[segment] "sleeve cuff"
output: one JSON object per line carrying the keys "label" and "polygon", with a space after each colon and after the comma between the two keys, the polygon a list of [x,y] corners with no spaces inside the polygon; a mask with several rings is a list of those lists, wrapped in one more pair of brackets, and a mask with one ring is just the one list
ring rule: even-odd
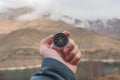
{"label": "sleeve cuff", "polygon": [[65,77],[69,80],[76,80],[75,75],[68,67],[59,61],[55,59],[51,58],[44,58],[42,64],[41,72],[42,70],[44,72],[46,69],[47,68],[55,70],[56,73],[61,75]]}

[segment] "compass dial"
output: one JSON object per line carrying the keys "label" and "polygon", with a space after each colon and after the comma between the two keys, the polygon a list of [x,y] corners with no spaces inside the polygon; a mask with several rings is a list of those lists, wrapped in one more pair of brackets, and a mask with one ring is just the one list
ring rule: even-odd
{"label": "compass dial", "polygon": [[64,48],[68,43],[68,37],[63,33],[58,33],[54,36],[53,41],[53,43],[56,47],[60,48]]}

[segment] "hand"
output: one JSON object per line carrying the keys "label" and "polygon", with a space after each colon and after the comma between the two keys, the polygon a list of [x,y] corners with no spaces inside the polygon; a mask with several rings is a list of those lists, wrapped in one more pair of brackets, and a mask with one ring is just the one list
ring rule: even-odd
{"label": "hand", "polygon": [[[77,68],[77,64],[80,59],[81,55],[80,50],[79,52],[78,47],[71,38],[70,40],[69,38],[69,42],[67,46],[63,49],[62,50],[57,48],[54,46],[52,46],[53,35],[50,35],[50,36],[41,40],[40,49],[40,53],[43,58],[46,58],[47,57],[55,59],[63,63],[64,64],[75,73],[76,73]],[[65,31],[64,34],[67,34],[65,35],[70,36],[70,33]]]}

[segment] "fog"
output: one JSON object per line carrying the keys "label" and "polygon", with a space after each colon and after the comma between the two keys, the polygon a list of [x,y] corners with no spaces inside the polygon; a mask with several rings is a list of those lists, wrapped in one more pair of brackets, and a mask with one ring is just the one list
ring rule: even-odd
{"label": "fog", "polygon": [[40,17],[48,12],[51,14],[51,18],[54,19],[59,19],[63,16],[66,15],[71,17],[85,20],[86,19],[95,19],[102,18],[106,19],[111,18],[120,18],[120,0],[0,0],[0,12],[2,12],[6,10],[8,8],[15,8],[26,7],[30,7],[36,9],[31,14],[27,14],[19,17],[21,19],[35,19],[39,17],[40,19]]}

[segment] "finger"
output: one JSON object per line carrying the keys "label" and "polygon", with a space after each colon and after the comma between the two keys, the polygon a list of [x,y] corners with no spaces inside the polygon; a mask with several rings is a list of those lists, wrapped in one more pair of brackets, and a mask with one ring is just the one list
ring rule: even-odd
{"label": "finger", "polygon": [[55,50],[59,53],[62,53],[62,50],[53,45],[50,47]]}
{"label": "finger", "polygon": [[66,55],[68,55],[74,48],[75,44],[73,40],[71,39],[70,39],[68,44],[67,45],[63,50],[63,54]]}
{"label": "finger", "polygon": [[81,52],[79,51],[71,61],[70,63],[74,65],[76,65],[79,61],[81,57]]}
{"label": "finger", "polygon": [[76,54],[77,52],[78,54],[79,49],[78,51],[78,46],[76,45],[72,51],[67,55],[65,55],[65,60],[69,62],[70,61],[73,59]]}
{"label": "finger", "polygon": [[69,37],[70,36],[70,32],[66,31],[63,31],[63,33]]}
{"label": "finger", "polygon": [[41,45],[43,45],[47,47],[50,47],[51,44],[53,39],[53,35],[50,35],[50,36],[41,40]]}

